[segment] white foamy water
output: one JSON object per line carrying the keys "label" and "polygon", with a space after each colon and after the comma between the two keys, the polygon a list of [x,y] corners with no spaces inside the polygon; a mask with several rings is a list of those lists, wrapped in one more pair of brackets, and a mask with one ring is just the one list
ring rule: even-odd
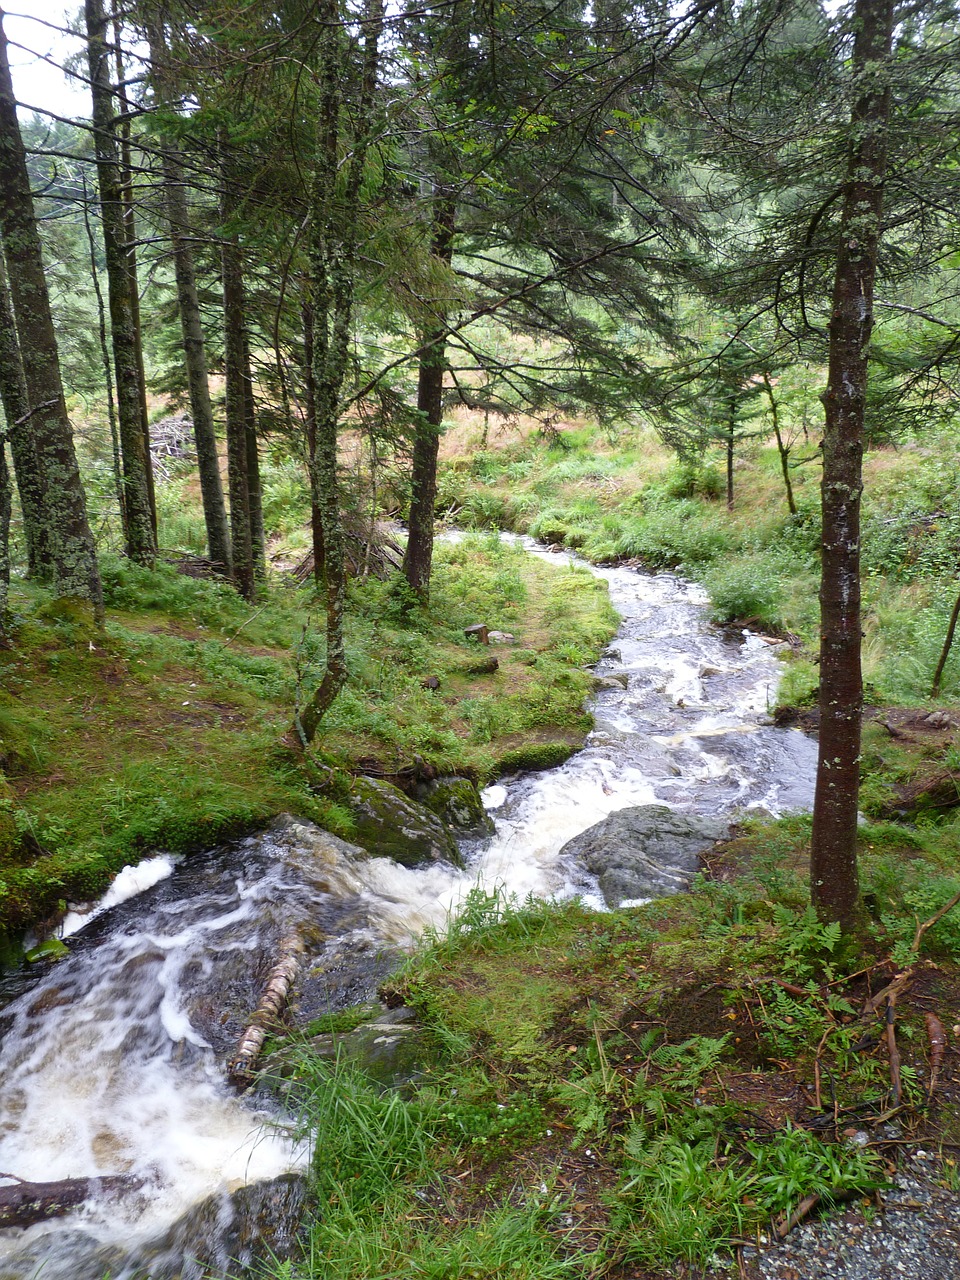
{"label": "white foamy water", "polygon": [[177,861],[167,853],[144,859],[140,864],[126,866],[117,874],[106,893],[100,900],[86,908],[78,907],[69,911],[58,928],[57,935],[63,941],[90,923],[105,911],[145,891],[171,875]]}
{"label": "white foamy water", "polygon": [[[441,928],[471,887],[498,888],[519,898],[581,895],[600,906],[582,869],[561,853],[566,842],[619,808],[654,802],[709,816],[761,808],[774,813],[811,804],[816,750],[805,736],[764,722],[779,677],[775,650],[756,635],[729,640],[706,624],[703,590],[668,574],[649,576],[624,568],[590,570],[605,580],[624,624],[597,672],[627,681],[596,695],[595,726],[584,749],[559,768],[495,783],[483,795],[497,834],[471,851],[465,872],[439,863],[411,871],[385,859],[362,859],[307,824],[296,823],[178,866],[162,857],[125,870],[91,914],[66,922],[73,952],[0,1014],[0,1168],[32,1181],[122,1173],[138,1179],[141,1188],[108,1204],[90,1204],[61,1221],[0,1234],[0,1278],[16,1280],[97,1280],[109,1269],[115,1280],[132,1275],[137,1244],[157,1238],[189,1207],[215,1191],[274,1177],[303,1158],[280,1130],[263,1128],[262,1118],[226,1086],[222,1070],[254,1006],[281,937],[292,930],[317,938],[308,968],[340,1004],[371,996],[384,945],[407,945],[427,927]],[[84,1272],[76,1261],[78,1230],[99,1249]],[[164,1280],[182,1274],[176,1267],[150,1272]]]}

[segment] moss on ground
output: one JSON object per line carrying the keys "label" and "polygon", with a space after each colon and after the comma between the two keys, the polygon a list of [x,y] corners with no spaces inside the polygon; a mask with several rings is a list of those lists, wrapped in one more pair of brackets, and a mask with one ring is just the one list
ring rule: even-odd
{"label": "moss on ground", "polygon": [[[436,1220],[483,1225],[532,1186],[549,1187],[563,1217],[547,1226],[563,1255],[592,1275],[648,1279],[697,1273],[718,1255],[728,1255],[733,1276],[737,1245],[786,1222],[805,1195],[818,1194],[822,1210],[885,1182],[906,1136],[929,1148],[956,1141],[960,1061],[949,1045],[933,1088],[928,1014],[938,1015],[951,1042],[960,982],[960,906],[944,915],[913,950],[917,922],[930,919],[960,888],[957,823],[911,831],[888,822],[865,826],[860,849],[865,909],[860,937],[845,944],[807,908],[808,818],[750,824],[712,855],[691,893],[600,916],[576,904],[508,903],[476,890],[446,937],[429,940],[386,994],[409,1002],[453,1050],[449,1089],[435,1077],[423,1082],[427,1098],[439,1089],[453,1118],[463,1096],[480,1095],[533,1120],[520,1137],[466,1144],[453,1128],[434,1148]],[[899,975],[894,1017],[901,1060],[898,1101],[887,1049],[884,988]],[[868,1148],[848,1141],[853,1132],[869,1135]]]}
{"label": "moss on ground", "polygon": [[[590,678],[581,666],[595,657],[617,625],[602,585],[584,573],[554,568],[488,537],[439,548],[430,609],[412,608],[396,584],[371,581],[352,585],[348,645],[351,681],[321,730],[314,753],[301,753],[291,730],[298,679],[309,690],[324,648],[313,591],[277,585],[256,610],[245,605],[228,587],[184,577],[165,567],[150,572],[116,560],[104,565],[109,618],[102,632],[52,606],[48,595],[33,586],[13,589],[12,648],[0,653],[0,892],[0,928],[15,930],[56,914],[66,902],[94,898],[122,866],[157,848],[185,854],[263,825],[280,812],[290,811],[350,838],[350,814],[337,800],[336,777],[364,771],[402,776],[414,763],[487,781],[520,743],[534,742],[539,750],[568,752],[581,742],[590,722],[582,710]],[[493,676],[465,676],[462,662],[476,647],[463,630],[477,621],[516,634],[518,644],[497,646],[498,670]],[[517,656],[522,646],[536,655],[532,663]]]}

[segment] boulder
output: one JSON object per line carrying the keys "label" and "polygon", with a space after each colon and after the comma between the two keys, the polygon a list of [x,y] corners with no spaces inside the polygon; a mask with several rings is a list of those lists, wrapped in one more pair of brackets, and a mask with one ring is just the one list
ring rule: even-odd
{"label": "boulder", "polygon": [[604,900],[613,908],[626,900],[667,896],[686,889],[699,864],[699,855],[716,841],[729,835],[730,825],[721,819],[678,813],[663,805],[646,805],[621,809],[566,843],[561,850],[561,857],[575,859],[598,877]]}
{"label": "boulder", "polygon": [[386,782],[365,777],[354,778],[348,801],[355,821],[356,841],[373,856],[388,857],[407,867],[414,868],[433,861],[447,862],[462,868],[463,861],[454,838],[434,812],[422,804],[409,798],[396,787]]}
{"label": "boulder", "polygon": [[436,1055],[435,1041],[417,1022],[413,1011],[407,1008],[384,1010],[380,1015],[346,1033],[326,1033],[311,1038],[309,1042],[311,1052],[319,1057],[334,1061],[347,1061],[355,1064],[382,1086],[394,1088],[415,1078]]}
{"label": "boulder", "polygon": [[629,677],[626,672],[604,675],[595,675],[592,680],[592,692],[596,693],[612,689],[623,690],[628,688]]}
{"label": "boulder", "polygon": [[439,817],[446,826],[467,836],[477,837],[492,834],[495,828],[485,809],[478,788],[466,777],[446,776],[420,784],[417,789],[417,799]]}

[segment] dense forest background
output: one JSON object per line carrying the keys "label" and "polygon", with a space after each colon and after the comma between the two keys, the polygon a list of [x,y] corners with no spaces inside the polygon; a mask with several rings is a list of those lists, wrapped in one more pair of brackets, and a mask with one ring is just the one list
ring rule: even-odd
{"label": "dense forest background", "polygon": [[[314,1170],[313,1256],[296,1275],[660,1276],[667,1262],[695,1269],[774,1218],[787,1234],[806,1213],[879,1188],[902,1126],[954,1147],[957,1089],[937,1008],[958,997],[960,658],[950,652],[960,612],[960,242],[960,12],[952,3],[597,0],[231,3],[87,0],[68,29],[84,47],[63,69],[90,97],[83,117],[17,107],[0,12],[0,916],[6,962],[19,964],[25,927],[44,940],[71,903],[93,899],[122,866],[157,848],[189,853],[292,812],[349,841],[378,786],[404,797],[451,774],[470,786],[564,761],[589,732],[590,669],[617,626],[601,584],[581,567],[552,569],[498,534],[525,533],[596,563],[677,571],[706,585],[713,621],[782,643],[785,674],[769,714],[820,735],[815,813],[745,823],[688,896],[600,917],[577,905],[516,904],[477,890],[447,936],[430,936],[388,994],[432,1027],[433,1074],[418,1094],[386,1094],[363,1076],[299,1061],[308,1125],[336,1157]],[[503,1168],[556,1156],[560,1132],[588,1242],[558,1228],[561,1198],[521,1202]],[[428,1171],[443,1167],[442,1213],[420,1226]],[[807,1109],[795,1124],[778,1097],[790,1072]],[[467,633],[481,625],[510,639],[493,657]],[[366,1010],[323,1028],[350,1033]]]}

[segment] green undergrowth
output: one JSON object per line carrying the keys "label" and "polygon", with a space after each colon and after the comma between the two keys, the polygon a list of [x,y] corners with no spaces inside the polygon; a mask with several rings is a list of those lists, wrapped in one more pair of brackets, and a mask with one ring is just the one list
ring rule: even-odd
{"label": "green undergrowth", "polygon": [[[590,681],[583,665],[594,660],[617,625],[602,585],[583,571],[559,570],[484,536],[437,548],[435,580],[429,609],[412,604],[400,579],[352,583],[346,645],[351,679],[308,755],[301,753],[291,732],[298,686],[308,694],[318,677],[323,650],[322,614],[311,589],[276,583],[257,607],[246,606],[227,586],[183,576],[167,566],[145,571],[118,559],[103,563],[108,622],[101,631],[35,586],[14,585],[11,648],[0,653],[0,925],[13,931],[101,893],[114,872],[157,848],[186,853],[263,825],[287,810],[349,838],[352,820],[328,780],[357,771],[400,772],[415,761],[484,781],[506,768],[542,766],[578,747],[590,724],[582,709]],[[514,635],[514,642],[482,650],[499,658],[493,674],[469,674],[480,648],[462,629],[479,621]]]}
{"label": "green undergrowth", "polygon": [[[572,549],[597,563],[632,561],[652,570],[677,569],[706,585],[714,619],[797,637],[801,645],[781,692],[781,702],[802,705],[814,698],[817,681],[819,538],[819,454],[814,440],[795,447],[790,468],[797,512],[789,512],[776,448],[756,438],[737,446],[733,510],[726,509],[724,481],[708,454],[698,463],[677,464],[651,431],[570,428],[546,436],[535,434],[498,446],[493,436],[479,448],[447,458],[438,493],[438,509],[450,511],[458,524],[514,529]],[[899,448],[871,449],[864,458],[863,555],[864,581],[864,673],[868,702],[921,705],[927,697],[956,594],[956,567],[960,557],[960,521],[955,512],[957,440],[949,434],[908,440]],[[943,697],[960,698],[960,656],[954,656],[944,676]]]}
{"label": "green undergrowth", "polygon": [[[950,1083],[944,1075],[931,1103],[924,1015],[932,1009],[947,1017],[960,989],[960,909],[945,914],[914,949],[915,929],[960,891],[957,826],[908,831],[889,822],[867,825],[860,840],[865,912],[859,937],[843,942],[836,927],[820,925],[807,903],[808,818],[746,826],[687,895],[600,915],[573,903],[508,902],[499,893],[474,890],[446,931],[428,934],[385,995],[411,1004],[436,1041],[438,1063],[401,1092],[380,1090],[353,1067],[324,1065],[304,1052],[294,1090],[318,1153],[313,1175],[317,1211],[307,1233],[304,1258],[274,1272],[277,1277],[524,1276],[665,1277],[734,1263],[737,1248],[780,1229],[814,1196],[816,1213],[868,1198],[888,1181],[897,1155],[887,1120],[934,1148],[939,1136],[953,1141]],[[865,1000],[904,970],[913,976],[896,1004],[902,1100],[894,1103],[881,1008],[863,1015]]]}

